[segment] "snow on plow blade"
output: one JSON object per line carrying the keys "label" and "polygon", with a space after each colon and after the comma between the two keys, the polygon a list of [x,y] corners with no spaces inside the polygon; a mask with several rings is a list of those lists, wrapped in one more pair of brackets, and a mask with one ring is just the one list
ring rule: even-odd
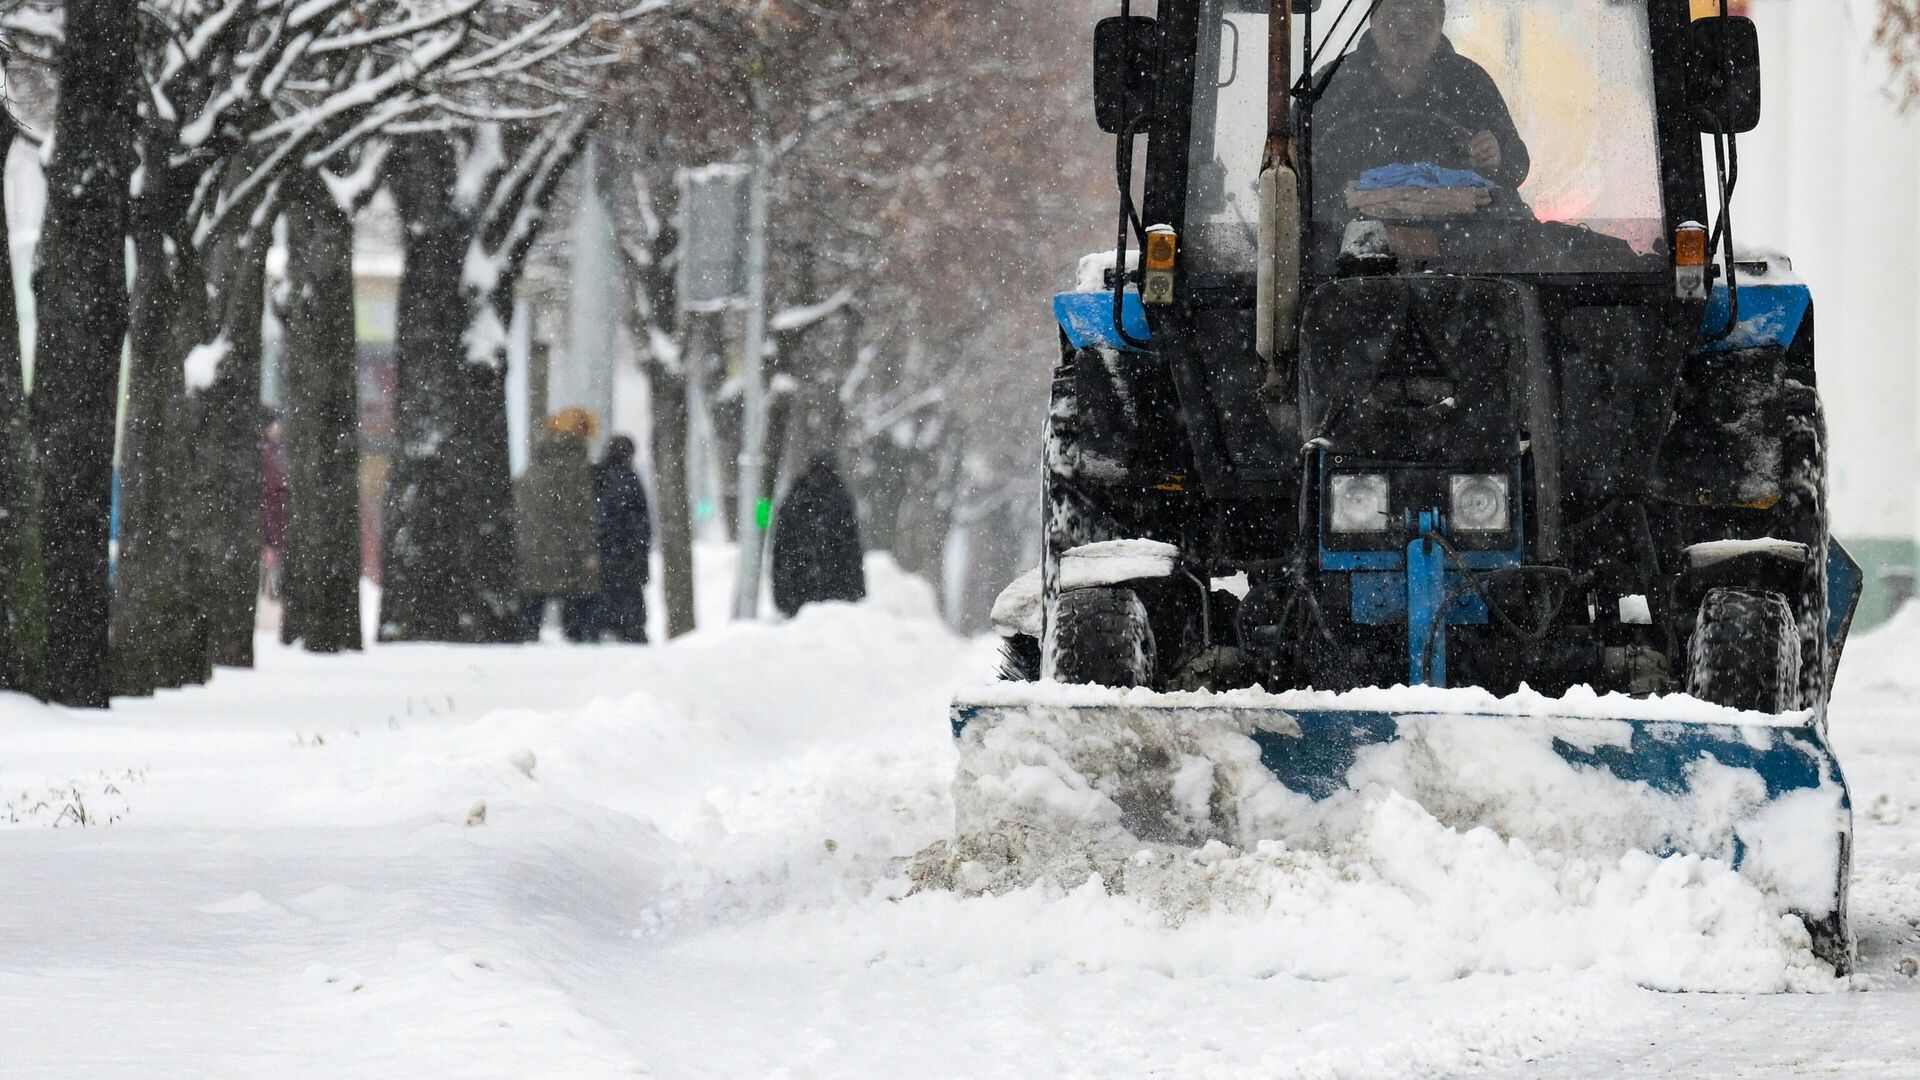
{"label": "snow on plow blade", "polygon": [[1123,839],[1198,846],[1216,840],[1248,850],[1269,839],[1305,847],[1337,844],[1364,799],[1396,791],[1455,829],[1485,828],[1534,848],[1586,857],[1613,857],[1633,850],[1721,859],[1775,904],[1805,921],[1815,953],[1845,974],[1853,959],[1845,906],[1852,831],[1849,795],[1819,718],[1809,712],[1776,716],[1725,709],[1684,697],[1643,699],[1578,691],[1561,700],[1525,693],[1504,699],[1476,690],[1398,688],[1344,693],[1159,693],[1043,683],[1001,683],[959,696],[951,719],[961,753],[954,791],[960,833],[984,833],[1008,822],[1047,833],[1092,833]]}

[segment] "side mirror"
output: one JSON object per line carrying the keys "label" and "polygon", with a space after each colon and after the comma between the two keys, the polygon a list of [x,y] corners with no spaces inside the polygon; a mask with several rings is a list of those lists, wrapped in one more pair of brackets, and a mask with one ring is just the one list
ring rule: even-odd
{"label": "side mirror", "polygon": [[1094,98],[1097,121],[1104,132],[1120,135],[1134,134],[1146,130],[1151,117],[1155,98],[1154,74],[1158,53],[1158,33],[1155,19],[1145,16],[1115,17],[1100,20],[1095,29]]}
{"label": "side mirror", "polygon": [[1699,131],[1710,134],[1736,134],[1752,131],[1760,121],[1762,97],[1758,35],[1754,22],[1743,16],[1716,16],[1692,22],[1690,50],[1686,62],[1688,105]]}

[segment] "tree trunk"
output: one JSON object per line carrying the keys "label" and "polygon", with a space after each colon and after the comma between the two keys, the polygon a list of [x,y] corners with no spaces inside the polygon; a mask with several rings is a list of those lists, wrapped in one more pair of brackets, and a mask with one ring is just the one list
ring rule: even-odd
{"label": "tree trunk", "polygon": [[[45,613],[40,593],[41,573],[38,532],[35,527],[38,511],[38,480],[24,380],[16,299],[11,278],[11,256],[8,230],[0,228],[0,267],[9,275],[0,291],[0,576],[0,689],[43,696]],[[10,113],[0,106],[0,165],[4,164],[18,130]],[[4,221],[6,201],[0,193],[0,221]]]}
{"label": "tree trunk", "polygon": [[912,466],[898,478],[902,488],[892,552],[902,568],[931,584],[945,611],[946,588],[945,573],[946,547],[952,528],[953,491],[960,481],[958,464],[943,443],[928,447],[915,447],[911,451]]}
{"label": "tree trunk", "polygon": [[186,502],[178,494],[190,462],[183,360],[206,334],[206,281],[197,254],[169,234],[170,215],[161,205],[149,204],[135,219],[130,359],[120,477],[120,538],[112,623],[115,694],[142,695],[207,679],[207,618],[194,584],[205,578],[204,550],[194,540]]}
{"label": "tree trunk", "polygon": [[48,688],[52,700],[73,706],[104,707],[108,704],[109,550],[116,392],[129,315],[125,247],[128,223],[137,66],[133,0],[68,0],[53,154],[47,173],[49,198],[35,279],[37,310],[36,383],[32,406],[43,478],[43,564],[46,573]]}
{"label": "tree trunk", "polygon": [[691,487],[689,450],[691,414],[687,373],[692,370],[695,317],[678,313],[677,284],[670,260],[678,243],[678,231],[666,227],[651,238],[651,256],[644,264],[631,259],[626,263],[635,301],[627,306],[628,328],[635,342],[650,343],[643,351],[648,379],[656,545],[661,559],[666,638],[670,639],[690,632],[696,628],[693,576]]}
{"label": "tree trunk", "polygon": [[867,446],[855,489],[864,512],[865,541],[868,551],[884,550],[898,554],[904,480],[911,466],[904,451],[893,444],[889,435],[883,434]]}
{"label": "tree trunk", "polygon": [[669,639],[693,631],[696,625],[694,598],[691,512],[687,473],[689,416],[685,376],[667,370],[657,363],[649,368],[651,411],[651,451],[655,496],[653,505],[662,567],[662,592],[665,604],[666,635]]}
{"label": "tree trunk", "polygon": [[516,577],[516,526],[506,392],[506,327],[511,318],[513,284],[510,278],[498,289],[486,294],[465,290],[467,321],[461,370],[460,423],[456,431],[467,527],[460,535],[460,554],[469,575],[472,594],[472,640],[501,644],[521,641],[521,604]]}
{"label": "tree trunk", "polygon": [[389,480],[383,539],[381,641],[475,641],[478,627],[470,569],[461,562],[466,494],[457,463],[464,359],[465,305],[461,289],[463,261],[471,234],[453,202],[456,171],[454,148],[445,136],[429,134],[400,139],[389,159],[389,183],[403,220],[404,260],[398,300],[396,344],[396,452]]}
{"label": "tree trunk", "polygon": [[[519,277],[561,180],[584,146],[595,115],[590,111],[559,117],[537,131],[481,128],[470,143],[472,153],[487,155],[504,148],[496,168],[463,170],[452,137],[432,132],[403,138],[390,161],[388,185],[400,207],[406,239],[397,337],[400,447],[389,503],[389,554],[381,630],[383,639],[506,643],[520,640],[520,601],[515,581],[515,537],[506,404],[506,330]],[[461,193],[461,176],[482,179],[485,190]]]}
{"label": "tree trunk", "polygon": [[1005,586],[1027,568],[1022,564],[1023,524],[1024,512],[1037,498],[1030,500],[1002,500],[965,527],[967,532],[966,563],[953,614],[954,629],[966,634],[986,633],[991,629],[990,614],[994,603]]}
{"label": "tree trunk", "polygon": [[283,578],[283,639],[319,653],[361,649],[358,414],[352,219],[316,177],[293,192],[286,211],[288,248],[300,256],[290,261],[289,301],[286,314],[285,439],[291,500]]}
{"label": "tree trunk", "polygon": [[218,242],[212,259],[218,299],[214,308],[223,315],[199,346],[223,351],[211,385],[189,392],[193,452],[187,485],[175,485],[174,496],[188,502],[193,536],[204,552],[205,575],[197,581],[208,622],[207,666],[252,667],[261,550],[260,445],[264,419],[260,403],[265,266],[271,236],[265,226]]}
{"label": "tree trunk", "polygon": [[394,151],[390,184],[405,224],[405,259],[399,299],[397,339],[399,449],[389,489],[381,628],[382,640],[506,643],[519,640],[519,600],[515,583],[514,519],[506,414],[504,335],[514,275],[502,270],[500,288],[486,293],[467,287],[464,274],[478,224],[455,203],[456,157],[453,142],[441,134],[409,136]]}
{"label": "tree trunk", "polygon": [[706,391],[704,395],[713,444],[710,448],[714,459],[718,463],[719,505],[716,509],[723,522],[726,538],[738,542],[740,524],[738,514],[738,471],[732,467],[739,457],[744,406],[737,381],[730,378],[733,351],[738,347],[738,339],[728,326],[730,316],[705,317],[704,349],[700,353],[696,377],[703,378]]}

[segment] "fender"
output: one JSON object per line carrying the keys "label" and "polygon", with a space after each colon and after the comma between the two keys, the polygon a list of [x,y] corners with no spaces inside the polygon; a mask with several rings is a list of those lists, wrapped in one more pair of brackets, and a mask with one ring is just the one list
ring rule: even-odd
{"label": "fender", "polygon": [[[1766,510],[1781,502],[1793,481],[1796,452],[1790,444],[1807,436],[1801,428],[1817,423],[1818,399],[1813,376],[1814,312],[1810,289],[1790,272],[1773,270],[1744,279],[1740,289],[1740,320],[1733,333],[1724,340],[1702,344],[1689,356],[1653,480],[1653,493],[1672,503],[1706,508]],[[1725,326],[1729,305],[1725,285],[1716,287],[1703,320],[1704,332]]]}
{"label": "fender", "polygon": [[[1054,298],[1054,313],[1062,331],[1074,348],[1102,347],[1124,352],[1145,352],[1124,342],[1115,330],[1113,318],[1113,298],[1111,292],[1063,292]],[[1122,312],[1126,332],[1137,340],[1148,340],[1150,332],[1143,305],[1137,293],[1129,291],[1123,295]]]}
{"label": "fender", "polygon": [[[1743,277],[1739,287],[1740,319],[1732,334],[1723,340],[1704,344],[1699,351],[1707,353],[1731,352],[1771,346],[1790,347],[1796,339],[1812,308],[1811,291],[1795,273],[1770,268],[1766,273],[1751,278]],[[1703,332],[1714,332],[1726,326],[1730,306],[1729,291],[1723,282],[1714,288],[1702,321]]]}

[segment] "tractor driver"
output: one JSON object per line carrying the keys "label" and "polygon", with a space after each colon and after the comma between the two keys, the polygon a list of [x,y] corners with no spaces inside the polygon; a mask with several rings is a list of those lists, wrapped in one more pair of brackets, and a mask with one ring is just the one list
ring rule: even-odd
{"label": "tractor driver", "polygon": [[1447,0],[1383,0],[1374,13],[1370,30],[1353,52],[1339,60],[1315,114],[1316,188],[1332,199],[1341,197],[1349,184],[1371,169],[1385,165],[1426,163],[1476,172],[1502,188],[1516,189],[1529,173],[1531,160],[1500,90],[1482,66],[1456,52],[1443,32]]}

